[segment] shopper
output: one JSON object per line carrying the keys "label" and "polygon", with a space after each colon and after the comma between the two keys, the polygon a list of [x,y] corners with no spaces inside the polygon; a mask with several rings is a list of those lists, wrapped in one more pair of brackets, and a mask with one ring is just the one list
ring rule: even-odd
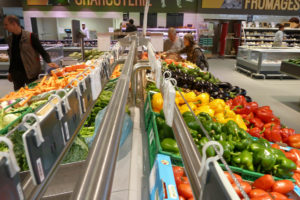
{"label": "shopper", "polygon": [[87,28],[85,22],[84,24],[83,22],[81,31],[86,35],[85,39],[90,39],[89,32],[89,30]]}
{"label": "shopper", "polygon": [[134,26],[134,21],[135,20],[131,19],[130,18],[129,23],[125,24],[127,25],[126,30],[126,32],[133,32],[137,31],[137,29],[135,25]]}
{"label": "shopper", "polygon": [[284,32],[283,34],[284,29],[284,25],[280,24],[279,26],[279,30],[276,32],[274,41],[273,46],[274,47],[281,47],[282,45],[282,44],[284,37]]}
{"label": "shopper", "polygon": [[176,31],[176,29],[171,27],[168,31],[168,38],[169,39],[165,40],[163,50],[167,53],[177,52],[179,50],[183,48],[183,40],[177,36]]}
{"label": "shopper", "polygon": [[194,37],[192,34],[189,33],[184,36],[184,45],[185,47],[179,51],[177,52],[181,54],[184,53],[188,54],[187,55],[187,61],[189,61],[196,64],[197,66],[203,70],[206,68],[208,72],[209,68],[209,66],[204,54],[199,46],[195,44]]}
{"label": "shopper", "polygon": [[8,39],[8,45],[9,47],[8,52],[10,60],[9,72],[8,76],[8,80],[14,84],[14,90],[18,90],[26,84],[28,84],[36,80],[41,71],[40,54],[49,66],[53,68],[57,68],[59,66],[51,61],[49,54],[45,51],[36,35],[30,32],[26,31],[21,28],[19,19],[15,16],[11,15],[5,17],[4,22],[4,28],[12,34]]}

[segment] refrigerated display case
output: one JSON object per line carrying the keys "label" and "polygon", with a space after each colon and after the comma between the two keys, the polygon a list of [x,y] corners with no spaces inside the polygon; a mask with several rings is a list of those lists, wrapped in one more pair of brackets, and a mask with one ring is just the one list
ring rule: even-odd
{"label": "refrigerated display case", "polygon": [[280,73],[280,67],[282,61],[299,57],[300,49],[296,48],[252,48],[245,46],[240,46],[239,49],[237,58],[236,63],[236,69],[247,72],[247,73],[251,74],[251,77],[260,77],[267,78],[275,76],[286,77],[286,75]]}

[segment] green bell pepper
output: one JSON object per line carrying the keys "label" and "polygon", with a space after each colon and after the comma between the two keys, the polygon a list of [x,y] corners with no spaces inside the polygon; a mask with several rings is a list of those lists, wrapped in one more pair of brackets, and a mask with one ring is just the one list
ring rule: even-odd
{"label": "green bell pepper", "polygon": [[179,153],[179,149],[177,144],[175,140],[171,138],[166,138],[161,142],[161,146],[163,150],[171,153]]}
{"label": "green bell pepper", "polygon": [[211,129],[212,127],[212,131],[213,129],[217,134],[221,134],[222,133],[222,129],[223,125],[222,124],[218,122],[214,122],[212,125]]}
{"label": "green bell pepper", "polygon": [[231,165],[238,167],[240,167],[241,161],[241,155],[240,157],[241,153],[242,152],[238,152],[236,153],[231,153],[231,157],[232,155],[231,160]]}
{"label": "green bell pepper", "polygon": [[191,121],[187,123],[187,125],[189,128],[194,130],[201,131],[200,125],[199,125],[197,121]]}
{"label": "green bell pepper", "polygon": [[256,142],[266,147],[270,147],[271,146],[268,140],[261,138],[256,141]]}
{"label": "green bell pepper", "polygon": [[282,156],[280,157],[276,160],[277,165],[278,164],[279,164],[279,168],[283,169],[284,170],[291,171],[296,170],[297,167],[295,163],[291,160],[285,157]]}
{"label": "green bell pepper", "polygon": [[240,162],[241,166],[241,168],[246,169],[252,171],[254,171],[253,161],[253,157],[252,153],[246,150],[244,150],[241,154],[240,156],[241,160]]}
{"label": "green bell pepper", "polygon": [[157,117],[156,119],[158,131],[159,137],[161,141],[166,138],[174,138],[174,136],[172,128],[170,127],[166,124],[164,119],[160,117]]}
{"label": "green bell pepper", "polygon": [[272,169],[274,166],[276,162],[276,158],[274,154],[270,149],[271,148],[262,148],[255,153],[254,154],[254,164],[258,166],[258,171],[263,171],[267,172],[267,171]]}
{"label": "green bell pepper", "polygon": [[280,168],[278,169],[274,172],[274,174],[275,176],[286,179],[291,178],[294,174],[292,171],[286,170]]}
{"label": "green bell pepper", "polygon": [[219,141],[219,143],[223,146],[223,150],[224,150],[223,156],[226,161],[226,162],[230,163],[231,159],[231,152],[233,151],[234,147],[230,142],[226,141]]}
{"label": "green bell pepper", "polygon": [[[202,155],[202,149],[204,145],[208,142],[209,142],[208,138],[206,137],[202,137],[199,141],[199,148],[200,146],[199,150],[201,155]],[[215,151],[213,147],[211,146],[207,148],[206,153],[207,157],[210,157],[215,156]]]}
{"label": "green bell pepper", "polygon": [[233,135],[233,137],[239,137],[238,133],[239,129],[239,127],[233,120],[229,120],[223,127],[222,129],[225,133]]}
{"label": "green bell pepper", "polygon": [[194,130],[190,128],[189,127],[189,131],[193,138],[197,138],[198,136],[198,131]]}
{"label": "green bell pepper", "polygon": [[239,128],[238,133],[238,134],[241,139],[245,139],[252,140],[250,136],[247,131],[246,131],[243,129]]}
{"label": "green bell pepper", "polygon": [[237,142],[235,146],[236,150],[241,151],[242,151],[246,149],[251,145],[252,141],[248,139],[244,139],[240,140],[239,142]]}
{"label": "green bell pepper", "polygon": [[203,125],[207,132],[210,132],[212,130],[213,124],[216,122],[211,121],[207,121],[203,123]]}
{"label": "green bell pepper", "polygon": [[256,140],[255,142],[254,142],[251,144],[250,145],[248,148],[249,150],[250,151],[254,153],[256,153],[260,150],[266,148],[264,146],[259,143],[258,144]]}
{"label": "green bell pepper", "polygon": [[286,157],[284,153],[278,149],[273,148],[269,148],[270,150],[271,151],[272,151],[275,156],[276,160],[280,161],[279,160],[280,156],[281,157],[285,158]]}
{"label": "green bell pepper", "polygon": [[201,119],[204,119],[206,121],[212,121],[212,118],[211,117],[208,113],[202,112],[199,114],[197,115],[199,116],[197,116],[200,121],[202,122]]}

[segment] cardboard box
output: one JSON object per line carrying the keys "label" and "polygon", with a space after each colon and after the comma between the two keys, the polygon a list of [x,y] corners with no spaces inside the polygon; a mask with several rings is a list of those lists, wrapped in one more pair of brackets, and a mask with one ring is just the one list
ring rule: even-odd
{"label": "cardboard box", "polygon": [[149,182],[150,200],[179,200],[179,196],[177,190],[175,181],[170,157],[165,155],[159,154],[157,154],[157,156],[149,177]]}

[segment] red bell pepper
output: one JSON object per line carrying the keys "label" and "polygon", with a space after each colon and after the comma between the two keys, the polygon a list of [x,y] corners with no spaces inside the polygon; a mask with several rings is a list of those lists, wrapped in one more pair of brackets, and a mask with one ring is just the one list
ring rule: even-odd
{"label": "red bell pepper", "polygon": [[296,149],[291,149],[289,152],[295,155],[298,161],[300,161],[300,150]]}
{"label": "red bell pepper", "polygon": [[254,119],[250,119],[250,123],[251,123],[256,127],[260,128],[261,130],[264,126],[264,123],[258,118],[252,118]]}
{"label": "red bell pepper", "polygon": [[258,103],[254,102],[249,102],[248,104],[250,108],[250,111],[253,112],[258,108]]}
{"label": "red bell pepper", "polygon": [[280,125],[277,124],[273,122],[271,122],[264,125],[265,130],[264,133],[264,137],[268,140],[272,142],[282,142],[282,138],[280,134]]}
{"label": "red bell pepper", "polygon": [[286,152],[284,153],[287,158],[291,160],[295,163],[298,161],[296,160],[298,160],[296,155],[290,152]]}
{"label": "red bell pepper", "polygon": [[292,135],[288,137],[288,145],[295,148],[300,148],[300,134],[294,134],[296,135]]}
{"label": "red bell pepper", "polygon": [[295,134],[295,130],[291,128],[282,128],[281,131],[281,135],[284,143],[287,143],[288,139],[288,137]]}
{"label": "red bell pepper", "polygon": [[233,100],[231,99],[227,101],[226,100],[226,105],[230,106],[230,108],[232,108],[233,102]]}
{"label": "red bell pepper", "polygon": [[260,138],[264,135],[262,135],[264,131],[263,131],[259,128],[257,127],[253,127],[255,128],[251,128],[249,131],[249,134],[254,137]]}
{"label": "red bell pepper", "polygon": [[236,96],[233,100],[233,104],[231,105],[236,106],[240,105],[244,106],[247,102],[244,96],[240,95],[238,96]]}

